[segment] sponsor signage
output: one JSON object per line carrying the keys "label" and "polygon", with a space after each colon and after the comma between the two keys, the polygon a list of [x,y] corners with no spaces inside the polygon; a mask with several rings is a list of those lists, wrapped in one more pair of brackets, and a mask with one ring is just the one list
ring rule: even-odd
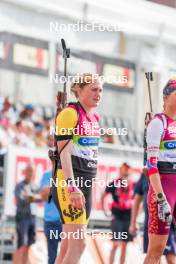
{"label": "sponsor signage", "polygon": [[125,89],[127,88],[130,89],[134,88],[135,82],[135,73],[134,69],[111,64],[104,64],[103,69],[103,74],[105,81],[105,83],[115,86],[119,86]]}
{"label": "sponsor signage", "polygon": [[19,65],[34,68],[46,70],[48,69],[48,50],[31,46],[26,45],[22,44],[14,44],[13,49],[13,63]]}
{"label": "sponsor signage", "polygon": [[21,73],[26,73],[31,74],[48,76],[49,64],[49,59],[48,42],[37,39],[26,37],[19,35],[4,32],[0,34],[0,67],[8,69],[8,70],[17,71]]}

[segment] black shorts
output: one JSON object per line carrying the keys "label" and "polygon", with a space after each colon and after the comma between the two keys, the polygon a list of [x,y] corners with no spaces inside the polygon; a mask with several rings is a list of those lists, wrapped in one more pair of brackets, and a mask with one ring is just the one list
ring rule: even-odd
{"label": "black shorts", "polygon": [[126,219],[128,220],[124,219],[115,218],[113,219],[112,220],[111,224],[112,236],[112,240],[116,240],[126,242],[132,241],[133,239],[133,238],[130,234],[128,230],[129,230],[130,220]]}
{"label": "black shorts", "polygon": [[16,221],[17,240],[17,248],[20,248],[22,246],[28,246],[32,245],[35,241],[35,217],[31,217],[33,218],[26,218]]}

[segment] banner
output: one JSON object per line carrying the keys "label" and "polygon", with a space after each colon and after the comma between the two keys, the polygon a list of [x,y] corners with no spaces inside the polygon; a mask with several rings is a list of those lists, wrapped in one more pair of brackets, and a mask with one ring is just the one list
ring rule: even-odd
{"label": "banner", "polygon": [[117,87],[119,86],[124,88],[128,88],[130,89],[134,88],[135,84],[135,71],[133,68],[129,68],[115,65],[111,64],[104,64],[103,69],[103,75],[105,79],[105,83],[110,84]]}
{"label": "banner", "polygon": [[47,49],[39,48],[27,45],[21,44],[14,44],[13,49],[13,63],[16,64],[29,67],[45,70],[48,70],[49,57]]}
{"label": "banner", "polygon": [[[5,175],[5,196],[4,211],[5,215],[10,216],[15,216],[15,202],[14,191],[16,184],[24,179],[24,170],[27,164],[32,163],[34,167],[34,173],[32,181],[35,185],[40,186],[40,181],[43,174],[46,170],[51,169],[51,163],[47,155],[49,151],[42,149],[28,149],[11,145],[8,150],[6,158]],[[100,153],[98,169],[96,179],[93,185],[92,200],[93,201],[92,208],[92,217],[102,219],[103,215],[101,203],[101,196],[105,189],[108,182],[119,176],[119,168],[123,161],[129,162],[132,167],[130,175],[134,180],[138,179],[141,171],[140,166],[141,162],[137,160],[128,160],[124,157],[117,157],[109,154],[105,155]],[[39,203],[38,206],[36,203],[36,215],[42,217],[43,215],[43,204]],[[110,197],[107,201],[107,203],[110,203],[111,199]]]}

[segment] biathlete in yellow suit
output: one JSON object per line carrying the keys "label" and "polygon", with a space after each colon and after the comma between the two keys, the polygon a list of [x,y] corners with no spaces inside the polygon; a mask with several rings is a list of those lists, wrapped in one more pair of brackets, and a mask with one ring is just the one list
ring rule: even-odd
{"label": "biathlete in yellow suit", "polygon": [[[90,215],[92,199],[92,179],[96,176],[97,168],[97,160],[99,137],[99,127],[98,123],[99,119],[98,115],[92,111],[98,106],[102,92],[102,86],[93,74],[84,74],[72,83],[71,90],[79,101],[75,104],[69,105],[59,113],[56,119],[56,136],[58,148],[60,155],[60,159],[58,163],[56,180],[57,186],[53,185],[52,192],[53,199],[59,211],[63,226],[64,239],[62,239],[60,253],[54,264],[77,264],[85,248],[85,239],[84,234]],[[74,238],[73,234],[77,232],[81,235],[76,239]]]}

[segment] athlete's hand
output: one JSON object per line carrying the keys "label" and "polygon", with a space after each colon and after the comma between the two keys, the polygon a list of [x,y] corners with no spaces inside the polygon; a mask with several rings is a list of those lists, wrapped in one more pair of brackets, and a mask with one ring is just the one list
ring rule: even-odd
{"label": "athlete's hand", "polygon": [[80,209],[84,208],[85,206],[85,198],[82,192],[78,187],[74,186],[75,187],[70,186],[69,188],[68,186],[68,189],[70,201],[73,207]]}
{"label": "athlete's hand", "polygon": [[159,220],[161,220],[163,222],[167,222],[171,223],[172,219],[171,209],[169,204],[167,200],[166,199],[162,201],[158,201],[157,204],[158,202],[158,216]]}

